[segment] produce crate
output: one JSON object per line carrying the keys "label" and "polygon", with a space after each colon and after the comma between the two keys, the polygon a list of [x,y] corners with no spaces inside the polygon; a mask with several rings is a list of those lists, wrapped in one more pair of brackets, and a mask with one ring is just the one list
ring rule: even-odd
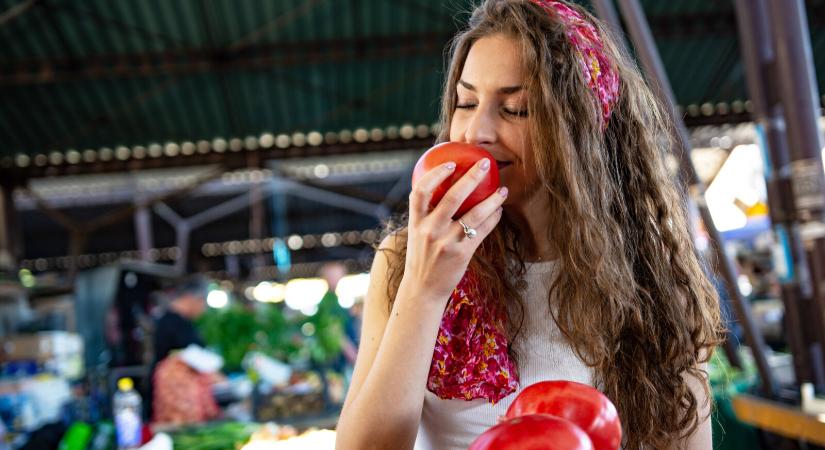
{"label": "produce crate", "polygon": [[253,410],[255,420],[260,422],[273,421],[277,422],[286,419],[292,419],[310,416],[317,416],[323,414],[327,411],[327,404],[322,391],[305,393],[293,393],[276,391],[265,395],[257,394],[253,395]]}

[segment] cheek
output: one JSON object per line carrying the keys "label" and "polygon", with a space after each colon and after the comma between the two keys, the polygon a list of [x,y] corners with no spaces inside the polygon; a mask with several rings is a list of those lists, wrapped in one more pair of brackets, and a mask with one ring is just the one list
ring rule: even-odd
{"label": "cheek", "polygon": [[456,113],[454,114],[451,120],[450,125],[449,140],[455,142],[461,142],[464,134],[464,130],[463,121],[458,118]]}
{"label": "cheek", "polygon": [[514,132],[508,136],[507,145],[509,149],[518,159],[518,164],[511,167],[502,172],[502,184],[508,186],[513,194],[509,196],[508,202],[518,203],[527,197],[540,186],[534,157],[528,139],[522,140],[522,133],[526,133],[526,130],[514,130]]}
{"label": "cheek", "polygon": [[521,164],[529,166],[532,163],[533,157],[531,153],[531,147],[530,140],[528,136],[528,130],[526,126],[514,126],[509,128],[501,134],[501,141],[516,157]]}

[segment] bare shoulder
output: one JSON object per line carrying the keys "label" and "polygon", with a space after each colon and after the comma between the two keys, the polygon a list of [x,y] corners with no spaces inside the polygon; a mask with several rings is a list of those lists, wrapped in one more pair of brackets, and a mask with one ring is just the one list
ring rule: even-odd
{"label": "bare shoulder", "polygon": [[400,270],[403,263],[401,252],[406,242],[406,228],[394,232],[389,234],[383,238],[376,251],[370,272],[370,286],[366,300],[374,306],[385,308],[389,301],[387,294],[387,288],[390,281],[390,275],[392,270]]}
{"label": "bare shoulder", "polygon": [[406,242],[407,236],[407,228],[405,227],[388,234],[384,237],[379,245],[379,250],[388,250],[392,252],[397,252],[401,250]]}

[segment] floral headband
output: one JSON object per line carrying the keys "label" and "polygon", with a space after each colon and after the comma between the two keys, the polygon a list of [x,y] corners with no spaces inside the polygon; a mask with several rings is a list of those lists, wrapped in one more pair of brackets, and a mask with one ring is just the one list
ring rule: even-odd
{"label": "floral headband", "polygon": [[606,127],[618,96],[619,84],[619,78],[615,69],[610,63],[604,51],[604,45],[595,26],[587,20],[580,12],[561,1],[555,0],[531,0],[550,14],[554,13],[566,27],[566,34],[570,42],[577,51],[579,63],[587,83],[596,96],[600,104],[603,121],[603,127]]}

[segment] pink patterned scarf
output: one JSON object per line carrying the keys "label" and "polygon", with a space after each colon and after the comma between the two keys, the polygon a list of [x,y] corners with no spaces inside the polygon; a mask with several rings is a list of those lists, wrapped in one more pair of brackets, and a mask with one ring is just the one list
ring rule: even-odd
{"label": "pink patterned scarf", "polygon": [[467,271],[454,290],[443,315],[434,351],[427,384],[428,389],[443,399],[458,399],[471,400],[485,397],[493,404],[517,390],[518,384],[517,368],[508,354],[508,343],[504,331],[505,317],[483,299],[470,299],[470,284],[476,282],[471,272]]}

